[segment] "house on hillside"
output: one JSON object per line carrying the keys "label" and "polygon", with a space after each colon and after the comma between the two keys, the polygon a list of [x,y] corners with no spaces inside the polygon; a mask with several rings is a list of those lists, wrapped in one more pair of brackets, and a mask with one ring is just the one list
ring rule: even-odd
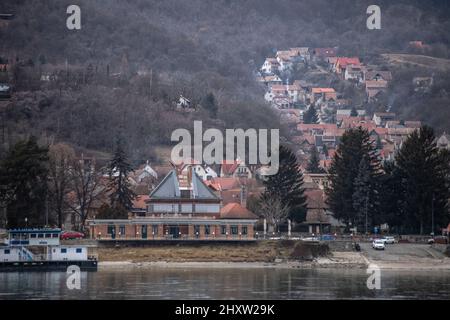
{"label": "house on hillside", "polygon": [[363,82],[363,67],[360,65],[356,65],[350,64],[352,65],[348,65],[345,69],[344,75],[344,79],[349,81],[353,81],[357,83],[359,83]]}
{"label": "house on hillside", "polygon": [[149,241],[168,240],[214,241],[218,240],[225,241],[250,241],[255,239],[255,225],[258,219],[256,215],[238,203],[221,206],[221,200],[202,180],[193,169],[183,173],[178,173],[175,169],[169,172],[166,176],[145,201],[146,207],[145,213],[141,212],[132,214],[128,219],[93,219],[88,221],[91,238],[101,240],[128,241],[145,240]]}
{"label": "house on hillside", "polygon": [[337,98],[337,94],[334,88],[311,88],[311,93],[309,98],[311,103],[317,102],[319,100],[325,101],[334,100],[334,102]]}
{"label": "house on hillside", "polygon": [[249,167],[245,163],[245,162],[239,159],[237,159],[237,160],[229,162],[230,161],[223,161],[222,165],[221,166],[220,177],[246,178],[251,179],[253,176],[252,172]]}
{"label": "house on hillside", "polygon": [[361,69],[361,63],[358,57],[338,57],[333,68],[333,72],[334,72],[340,75],[345,75],[345,73],[346,69],[350,66],[355,67],[360,67]]}
{"label": "house on hillside", "polygon": [[388,82],[384,80],[372,80],[370,81],[366,81],[365,84],[366,88],[366,92],[367,102],[371,102],[376,100],[378,95],[386,90],[388,86]]}
{"label": "house on hillside", "polygon": [[330,57],[336,57],[338,48],[336,47],[332,48],[314,48],[312,52],[312,56],[313,58],[316,62],[319,60],[324,60]]}
{"label": "house on hillside", "polygon": [[311,55],[310,48],[308,47],[294,47],[296,48],[291,48],[290,50],[293,56],[299,57],[300,61],[303,62],[309,62],[311,59]]}
{"label": "house on hillside", "polygon": [[279,54],[277,51],[277,55],[276,58],[279,64],[279,71],[281,72],[286,71],[292,69],[293,65],[293,58],[288,54]]}
{"label": "house on hillside", "polygon": [[387,122],[387,121],[391,121],[395,120],[396,116],[396,114],[391,112],[375,112],[372,119],[376,125],[376,126],[381,127],[385,127]]}
{"label": "house on hillside", "polygon": [[433,81],[434,83],[433,77],[414,77],[413,79],[414,91],[419,92],[417,91],[425,92],[429,92],[432,86],[433,86]]}
{"label": "house on hillside", "polygon": [[258,82],[260,82],[269,87],[272,85],[281,85],[282,83],[282,81],[280,77],[276,75],[266,75],[264,76],[260,76],[262,77],[258,78]]}
{"label": "house on hillside", "polygon": [[182,95],[180,95],[179,99],[176,106],[178,110],[188,111],[192,111],[196,109],[195,108],[190,100],[185,97]]}
{"label": "house on hillside", "polygon": [[275,58],[266,58],[261,68],[261,72],[264,74],[270,74],[268,75],[274,74],[279,71],[280,65],[277,59]]}
{"label": "house on hillside", "polygon": [[[284,98],[282,102],[283,106],[289,99],[289,108],[293,103],[297,103],[299,101],[299,97],[301,90],[296,84],[291,85],[273,84],[266,93],[264,97],[266,101],[271,102],[276,99]],[[277,104],[280,104],[280,101],[277,101]]]}
{"label": "house on hillside", "polygon": [[380,80],[387,81],[387,82],[392,80],[392,73],[389,71],[380,71],[368,70],[363,73],[364,79],[363,77],[363,82],[370,81],[382,81]]}

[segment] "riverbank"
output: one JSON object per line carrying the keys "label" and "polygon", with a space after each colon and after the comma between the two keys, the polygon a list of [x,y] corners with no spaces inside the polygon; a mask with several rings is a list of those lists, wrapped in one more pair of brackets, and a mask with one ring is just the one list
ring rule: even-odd
{"label": "riverbank", "polygon": [[99,270],[112,269],[153,268],[281,268],[348,268],[366,268],[371,264],[377,265],[381,270],[411,270],[415,271],[438,270],[450,270],[450,259],[427,245],[405,244],[398,244],[389,246],[383,251],[373,250],[369,244],[362,244],[362,252],[346,251],[330,251],[328,244],[307,243],[296,241],[260,241],[256,243],[241,245],[202,245],[194,246],[190,245],[131,247],[98,247],[99,261]]}
{"label": "riverbank", "polygon": [[364,258],[360,253],[352,252],[338,252],[330,254],[326,257],[315,258],[311,260],[290,260],[276,259],[270,262],[258,261],[242,261],[240,262],[222,261],[141,261],[141,262],[129,260],[125,261],[105,261],[99,262],[99,270],[121,270],[159,268],[200,268],[223,269],[233,268],[252,269],[268,268],[287,269],[314,268],[366,268],[368,264]]}

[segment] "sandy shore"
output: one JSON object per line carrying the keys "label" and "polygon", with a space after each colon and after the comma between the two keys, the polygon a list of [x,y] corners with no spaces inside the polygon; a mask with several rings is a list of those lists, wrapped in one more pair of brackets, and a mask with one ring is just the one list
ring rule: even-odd
{"label": "sandy shore", "polygon": [[382,261],[369,259],[360,253],[352,252],[334,252],[332,255],[315,259],[311,261],[294,261],[256,262],[194,262],[190,261],[186,262],[160,261],[148,262],[120,261],[109,261],[99,262],[99,270],[122,270],[141,269],[170,268],[175,269],[210,268],[225,269],[223,268],[252,269],[268,268],[285,269],[330,268],[362,269],[367,268],[370,264],[374,264],[383,270],[391,270],[418,271],[435,270],[450,271],[450,258],[440,259],[417,259],[413,261]]}
{"label": "sandy shore", "polygon": [[300,268],[365,268],[367,264],[362,255],[358,253],[345,252],[347,253],[335,253],[327,257],[311,260],[313,261],[295,261],[283,260],[272,262],[191,262],[168,262],[164,261],[146,262],[120,261],[105,261],[98,264],[100,270],[110,270],[114,269],[125,270],[136,268],[146,269],[157,268],[243,268],[277,268],[281,269]]}

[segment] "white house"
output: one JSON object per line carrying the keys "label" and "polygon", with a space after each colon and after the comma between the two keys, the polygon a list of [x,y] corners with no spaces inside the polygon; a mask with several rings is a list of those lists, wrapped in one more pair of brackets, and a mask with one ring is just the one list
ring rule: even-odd
{"label": "white house", "polygon": [[273,74],[279,70],[280,65],[277,59],[275,58],[266,58],[261,68],[261,72],[265,74]]}
{"label": "white house", "polygon": [[146,179],[150,178],[151,179],[158,179],[158,175],[154,169],[149,165],[149,161],[147,160],[145,167],[142,170],[138,175],[137,178],[137,182],[139,183]]}
{"label": "white house", "polygon": [[182,95],[180,95],[180,97],[177,103],[177,109],[186,110],[196,109],[192,106],[192,105],[191,101]]}

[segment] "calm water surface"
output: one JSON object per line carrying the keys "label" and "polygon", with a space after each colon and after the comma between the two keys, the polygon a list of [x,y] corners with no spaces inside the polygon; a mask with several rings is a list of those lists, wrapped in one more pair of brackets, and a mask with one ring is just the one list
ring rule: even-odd
{"label": "calm water surface", "polygon": [[127,271],[117,270],[102,270],[95,273],[83,272],[81,278],[81,290],[69,290],[66,285],[67,274],[56,272],[42,273],[38,272],[26,273],[0,273],[0,299],[387,299],[450,299],[450,271],[413,272],[407,271],[382,271],[381,290],[369,290],[366,286],[367,275],[363,269],[342,270],[320,269],[310,270],[288,269],[180,269],[154,269]]}

